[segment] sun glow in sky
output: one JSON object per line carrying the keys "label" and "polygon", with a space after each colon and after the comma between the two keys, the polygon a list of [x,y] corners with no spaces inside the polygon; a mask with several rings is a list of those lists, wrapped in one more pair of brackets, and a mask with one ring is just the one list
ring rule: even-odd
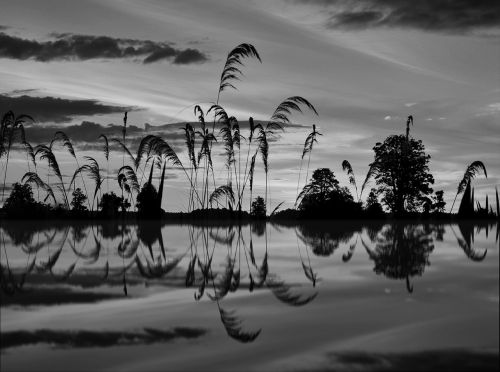
{"label": "sun glow in sky", "polygon": [[[111,0],[107,1],[17,0],[3,2],[0,17],[0,110],[33,115],[37,123],[25,133],[32,144],[47,143],[57,129],[67,129],[81,162],[84,155],[95,156],[106,174],[108,168],[97,139],[102,126],[121,125],[124,111],[129,110],[129,124],[141,128],[169,124],[197,121],[192,109],[196,103],[207,109],[217,98],[220,74],[228,52],[242,42],[254,45],[262,59],[262,64],[255,59],[244,59],[244,77],[236,84],[238,89],[221,92],[220,104],[243,123],[251,116],[258,120],[267,120],[280,102],[287,97],[298,95],[308,99],[317,109],[319,117],[308,111],[292,115],[292,121],[302,126],[289,127],[278,142],[271,143],[269,160],[270,176],[271,210],[282,200],[290,208],[295,200],[302,145],[313,123],[323,135],[311,156],[311,170],[320,167],[330,167],[344,186],[348,184],[340,164],[345,158],[352,164],[358,183],[362,183],[373,157],[372,147],[390,134],[404,133],[407,115],[414,115],[411,135],[423,141],[431,158],[430,167],[435,179],[434,190],[443,189],[449,207],[466,166],[475,160],[484,161],[488,171],[488,180],[481,176],[474,181],[477,197],[493,196],[500,179],[500,7],[496,1],[465,1],[450,8],[444,1],[330,0],[232,1],[151,1]],[[175,211],[187,209],[188,182],[178,169],[168,169],[163,209]],[[25,155],[15,151],[9,164],[7,184],[18,181],[27,170]],[[69,180],[75,168],[74,161],[62,148],[55,152],[64,174]],[[164,137],[186,159],[178,124],[166,131]],[[118,189],[114,173],[122,164],[121,152],[113,152],[109,164],[109,188]],[[257,164],[254,196],[264,193],[264,170]],[[216,157],[215,173],[218,184],[226,182],[223,161]],[[82,127],[84,121],[97,124]],[[38,170],[43,173],[44,162]]]}

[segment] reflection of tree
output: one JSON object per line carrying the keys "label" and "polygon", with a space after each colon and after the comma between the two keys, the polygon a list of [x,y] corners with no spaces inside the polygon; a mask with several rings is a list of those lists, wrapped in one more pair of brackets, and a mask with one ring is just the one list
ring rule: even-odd
{"label": "reflection of tree", "polygon": [[432,236],[422,225],[407,225],[395,223],[386,227],[372,242],[376,244],[375,249],[370,249],[362,240],[362,242],[370,257],[375,263],[374,271],[378,274],[382,274],[391,279],[405,279],[408,292],[412,293],[413,287],[410,282],[410,278],[417,275],[422,276],[426,266],[430,265],[429,256],[434,248]]}
{"label": "reflection of tree", "polygon": [[301,224],[296,231],[298,237],[306,246],[310,247],[315,255],[320,256],[329,256],[338,248],[341,243],[347,243],[352,237],[356,231],[353,227],[332,223],[331,225],[327,226],[320,224]]}
{"label": "reflection of tree", "polygon": [[443,224],[435,224],[433,225],[432,226],[432,230],[434,234],[435,239],[440,242],[441,242],[445,239],[444,238],[445,229]]}
{"label": "reflection of tree", "polygon": [[256,221],[251,224],[251,232],[255,234],[260,237],[264,235],[266,228],[266,223],[261,221]]}
{"label": "reflection of tree", "polygon": [[378,221],[373,221],[365,226],[366,232],[368,236],[372,242],[376,239],[377,236],[384,226],[386,222]]}
{"label": "reflection of tree", "polygon": [[157,220],[150,220],[148,221],[138,221],[138,225],[137,234],[138,238],[147,246],[150,254],[151,259],[154,260],[153,254],[153,250],[152,245],[157,241],[158,241],[164,261],[166,258],[166,254],[163,242],[161,231],[162,226],[161,221]]}

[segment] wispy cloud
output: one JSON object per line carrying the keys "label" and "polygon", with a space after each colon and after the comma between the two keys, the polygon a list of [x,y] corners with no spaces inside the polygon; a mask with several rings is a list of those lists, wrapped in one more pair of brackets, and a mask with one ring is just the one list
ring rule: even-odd
{"label": "wispy cloud", "polygon": [[364,30],[363,29],[386,27],[391,28],[408,28],[439,32],[464,33],[481,29],[494,28],[498,29],[500,24],[500,2],[493,0],[478,1],[474,0],[453,1],[443,0],[422,0],[418,1],[408,0],[290,0],[291,3],[320,6],[328,9],[329,16],[325,27],[333,29]]}
{"label": "wispy cloud", "polygon": [[124,39],[105,36],[79,35],[73,34],[51,34],[54,40],[42,41],[25,39],[0,32],[0,57],[21,60],[33,59],[40,62],[61,61],[74,61],[94,59],[120,59],[143,58],[142,63],[149,63],[167,60],[174,64],[181,64],[201,63],[208,60],[207,55],[200,50],[191,48],[185,49],[180,49],[167,42],[156,42],[149,40]]}

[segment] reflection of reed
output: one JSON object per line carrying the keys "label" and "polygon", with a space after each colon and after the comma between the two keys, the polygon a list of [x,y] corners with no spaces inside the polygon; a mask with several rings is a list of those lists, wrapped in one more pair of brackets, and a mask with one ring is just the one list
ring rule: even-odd
{"label": "reflection of reed", "polygon": [[[308,285],[287,283],[276,269],[272,260],[274,242],[270,241],[269,224],[213,226],[209,224],[184,227],[187,234],[184,252],[177,250],[173,254],[164,243],[161,223],[143,223],[136,225],[122,223],[114,226],[78,225],[15,233],[11,224],[8,236],[1,228],[3,249],[2,262],[2,291],[18,296],[26,296],[21,291],[26,275],[32,277],[32,292],[44,284],[56,286],[63,282],[71,285],[75,290],[69,298],[81,303],[103,301],[118,296],[106,296],[85,298],[84,286],[94,286],[105,283],[116,289],[122,283],[124,295],[135,295],[140,284],[169,285],[180,285],[193,290],[195,300],[207,300],[217,306],[218,317],[228,336],[237,341],[247,343],[258,339],[262,329],[246,325],[240,309],[229,309],[226,302],[236,292],[266,292],[272,295],[278,303],[295,307],[310,304],[319,294],[314,288],[319,280],[311,253],[331,254],[342,246],[342,261],[350,261],[360,239],[374,265],[374,271],[389,278],[405,280],[409,292],[413,292],[412,277],[422,275],[429,262],[428,258],[434,247],[433,240],[443,236],[443,226],[394,224],[390,225],[346,226],[340,224],[316,226],[310,224],[297,227],[297,269],[303,271],[303,281]],[[478,261],[484,259],[485,252],[474,253],[474,234],[486,227],[475,225],[459,225],[461,236],[457,241],[469,258]],[[28,258],[21,269],[12,270],[7,261],[5,241],[12,233]],[[120,260],[115,267],[111,258],[102,251],[112,246],[112,255]],[[366,245],[365,233],[370,237],[373,247]],[[51,295],[55,302],[57,293],[55,289]],[[13,299],[9,304],[17,303]]]}
{"label": "reflection of reed", "polygon": [[[480,255],[474,248],[474,240],[475,234],[474,229],[475,225],[468,223],[464,222],[460,222],[458,225],[462,238],[458,236],[452,226],[450,226],[459,246],[470,260],[477,262],[483,261],[487,253],[487,248]],[[479,233],[483,227],[486,231],[486,236],[488,236],[488,232],[489,224],[483,225],[476,225],[477,229],[476,233]],[[497,235],[498,233],[498,225],[497,227]]]}

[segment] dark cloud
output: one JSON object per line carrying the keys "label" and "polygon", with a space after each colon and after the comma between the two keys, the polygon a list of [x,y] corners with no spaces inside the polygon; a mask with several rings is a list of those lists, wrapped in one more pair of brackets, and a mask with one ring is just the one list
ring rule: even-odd
{"label": "dark cloud", "polygon": [[12,94],[0,94],[0,111],[5,112],[11,110],[17,114],[27,114],[31,116],[38,122],[50,122],[59,123],[69,121],[76,116],[86,116],[107,114],[122,113],[126,111],[138,110],[136,108],[128,107],[112,106],[101,103],[95,100],[79,100],[59,98],[47,96],[48,97],[37,97],[25,95],[17,96],[12,96]]}
{"label": "dark cloud", "polygon": [[[84,120],[81,124],[65,126],[55,125],[31,125],[25,129],[26,140],[33,145],[47,143],[51,141],[56,131],[62,130],[67,135],[78,150],[83,151],[102,151],[104,143],[104,141],[98,137],[102,134],[106,136],[110,142],[114,138],[122,140],[122,125],[117,125],[113,124],[105,125]],[[132,125],[127,125],[126,142],[132,152],[136,152],[136,148],[142,137],[151,134],[160,136],[166,140],[175,151],[181,152],[184,148],[184,136],[183,131],[179,128],[183,125],[179,123],[155,127],[147,124],[145,129]],[[120,150],[119,146],[114,142],[109,143],[114,150]]]}
{"label": "dark cloud", "polygon": [[189,48],[184,50],[177,55],[174,60],[174,63],[178,64],[182,64],[201,63],[207,60],[206,56],[198,50]]}
{"label": "dark cloud", "polygon": [[148,57],[144,59],[143,63],[148,64],[146,63],[151,63],[156,62],[162,59],[165,59],[173,57],[177,54],[175,49],[171,47],[167,46],[166,46],[151,53]]}
{"label": "dark cloud", "polygon": [[50,34],[54,40],[46,41],[28,40],[0,32],[0,57],[21,60],[33,59],[42,62],[48,62],[58,60],[70,60],[109,59],[143,58],[143,63],[150,63],[168,59],[175,64],[201,63],[208,59],[204,53],[196,49],[182,49],[174,48],[171,43],[129,39],[114,38],[106,36],[77,35],[73,34]]}
{"label": "dark cloud", "polygon": [[457,33],[463,33],[488,28],[498,28],[500,24],[500,0],[421,0],[417,1],[411,0],[289,0],[294,3],[319,6],[328,9],[329,17],[325,26],[334,29],[363,29],[379,27],[390,27],[409,28],[433,31]]}
{"label": "dark cloud", "polygon": [[[25,128],[26,140],[33,146],[40,144],[47,144],[53,139],[55,132],[62,130],[70,139],[75,147],[80,151],[103,151],[104,140],[99,138],[101,134],[105,135],[110,142],[110,145],[113,151],[122,151],[119,145],[115,142],[110,140],[122,138],[122,125],[111,124],[105,125],[89,121],[84,121],[80,124],[64,126],[58,125],[31,125]],[[138,145],[143,137],[150,134],[159,136],[169,143],[170,146],[179,154],[186,151],[185,142],[185,135],[182,129],[186,123],[174,123],[154,126],[145,122],[144,129],[134,125],[127,125],[126,141],[127,145],[134,154]],[[223,151],[221,142],[214,142],[214,157]],[[244,121],[239,123],[242,131],[246,131],[249,127],[248,121]],[[197,130],[200,130],[200,125],[197,121],[189,123]],[[300,128],[305,126],[293,124],[286,124],[287,129],[293,127]],[[215,134],[218,135],[221,124],[216,124]],[[268,142],[276,142],[277,137],[269,137]],[[14,148],[19,150],[23,148],[20,144],[16,143]],[[267,122],[255,121],[265,125]],[[199,139],[197,138],[197,149],[199,146]]]}
{"label": "dark cloud", "polygon": [[[61,127],[62,126],[45,126],[35,125],[31,126],[25,130],[26,134],[26,138],[30,143],[35,144],[47,143],[51,141],[56,131],[63,130],[73,142],[80,143],[87,143],[102,147],[102,143],[97,143],[99,135],[103,134],[110,138],[121,138],[122,125],[112,125],[104,126],[97,123],[86,121],[84,121],[80,124]],[[134,136],[139,133],[143,133],[143,130],[135,126],[127,126],[127,135]]]}

